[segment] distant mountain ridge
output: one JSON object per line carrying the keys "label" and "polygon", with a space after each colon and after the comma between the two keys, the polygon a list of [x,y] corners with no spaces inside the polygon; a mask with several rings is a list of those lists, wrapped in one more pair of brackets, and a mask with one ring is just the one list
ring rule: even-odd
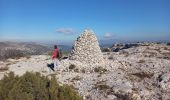
{"label": "distant mountain ridge", "polygon": [[0,42],[0,59],[4,59],[13,57],[18,56],[32,55],[36,55],[43,54],[51,50],[51,49],[45,46],[34,43],[29,42],[31,43],[20,42],[22,43],[16,42]]}
{"label": "distant mountain ridge", "polygon": [[[51,44],[45,45],[33,42],[0,42],[0,60],[3,59],[11,58],[16,57],[24,56],[29,55],[34,55],[47,54],[49,52],[53,51],[54,45],[53,43],[53,45]],[[63,45],[58,45],[59,50],[61,50],[63,52],[70,52],[72,48],[71,46]]]}
{"label": "distant mountain ridge", "polygon": [[71,51],[72,47],[72,45],[67,45],[54,43],[41,43],[39,44],[47,47],[51,49],[52,51],[54,49],[54,45],[57,45],[60,50],[68,52]]}

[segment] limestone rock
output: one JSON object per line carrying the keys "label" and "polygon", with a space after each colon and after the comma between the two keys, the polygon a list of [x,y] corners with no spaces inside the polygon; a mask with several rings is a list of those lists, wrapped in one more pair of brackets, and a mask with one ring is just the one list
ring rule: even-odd
{"label": "limestone rock", "polygon": [[94,33],[90,30],[85,30],[83,34],[80,37],[79,36],[75,42],[73,49],[71,53],[70,58],[72,60],[76,60],[85,64],[89,64],[91,66],[96,65],[100,65],[104,63],[103,55],[100,49],[98,41]]}
{"label": "limestone rock", "polygon": [[141,100],[141,99],[140,95],[135,93],[132,93],[128,95],[128,99],[126,100]]}
{"label": "limestone rock", "polygon": [[107,96],[108,100],[117,100],[117,97],[114,95],[109,95]]}
{"label": "limestone rock", "polygon": [[161,76],[161,80],[159,84],[162,89],[167,92],[170,92],[170,74],[169,73],[165,73],[165,74]]}

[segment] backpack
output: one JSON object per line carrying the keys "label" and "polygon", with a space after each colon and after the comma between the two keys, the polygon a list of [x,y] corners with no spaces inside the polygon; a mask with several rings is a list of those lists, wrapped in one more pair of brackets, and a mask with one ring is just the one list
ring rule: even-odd
{"label": "backpack", "polygon": [[61,55],[61,50],[59,50],[58,49],[57,58],[61,58],[62,54]]}

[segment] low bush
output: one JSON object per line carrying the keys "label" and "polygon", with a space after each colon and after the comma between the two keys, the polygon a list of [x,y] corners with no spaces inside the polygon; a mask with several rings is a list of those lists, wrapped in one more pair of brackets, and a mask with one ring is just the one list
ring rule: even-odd
{"label": "low bush", "polygon": [[86,72],[85,69],[82,69],[81,72],[84,73]]}
{"label": "low bush", "polygon": [[6,71],[10,68],[6,66],[4,67],[0,67],[0,72]]}
{"label": "low bush", "polygon": [[81,80],[81,77],[79,76],[74,76],[76,77],[72,78],[72,82],[75,81]]}
{"label": "low bush", "polygon": [[111,87],[107,85],[103,84],[100,84],[96,85],[95,89],[103,90],[106,91],[107,89],[111,89]]}
{"label": "low bush", "polygon": [[145,63],[145,60],[142,59],[137,62],[139,63]]}
{"label": "low bush", "polygon": [[125,51],[121,51],[120,54],[125,55],[123,56],[128,57],[129,56],[129,52]]}
{"label": "low bush", "polygon": [[77,67],[73,64],[72,63],[69,67],[70,70],[75,69]]}
{"label": "low bush", "polygon": [[108,70],[100,66],[95,68],[94,67],[94,72],[100,73],[101,74],[107,72]]}
{"label": "low bush", "polygon": [[54,77],[50,79],[49,79],[44,76],[40,75],[40,73],[34,73],[26,72],[23,76],[17,77],[19,76],[15,76],[13,72],[8,73],[10,74],[4,76],[4,78],[0,80],[0,100],[82,100],[82,97],[78,95],[76,91],[73,90],[73,88],[67,85],[60,86],[57,82],[56,78]]}
{"label": "low bush", "polygon": [[112,89],[113,88],[108,85],[105,85],[107,84],[103,81],[100,81],[95,84],[94,85],[93,89],[95,89],[106,92],[107,94],[107,92],[111,92]]}
{"label": "low bush", "polygon": [[74,68],[74,72],[77,72],[78,74],[79,70],[77,67],[75,70]]}
{"label": "low bush", "polygon": [[148,78],[150,78],[155,74],[150,72],[144,71],[140,72],[130,74],[138,77],[141,79]]}
{"label": "low bush", "polygon": [[30,59],[32,57],[30,56],[26,56],[26,59]]}
{"label": "low bush", "polygon": [[109,56],[108,59],[112,60],[113,58],[113,56]]}
{"label": "low bush", "polygon": [[111,52],[111,49],[109,48],[102,48],[102,52]]}

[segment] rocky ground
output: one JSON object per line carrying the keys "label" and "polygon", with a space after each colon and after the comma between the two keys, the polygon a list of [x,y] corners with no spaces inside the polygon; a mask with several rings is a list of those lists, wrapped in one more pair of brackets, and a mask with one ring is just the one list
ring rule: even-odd
{"label": "rocky ground", "polygon": [[105,62],[105,65],[91,67],[78,61],[66,59],[60,61],[58,68],[55,72],[49,71],[46,64],[52,62],[50,56],[44,55],[23,57],[19,59],[9,59],[5,61],[0,61],[0,78],[2,78],[4,74],[9,73],[7,72],[13,71],[17,75],[21,75],[28,71],[39,72],[44,75],[49,76],[54,75],[58,80],[61,84],[66,84],[73,85],[80,95],[82,95],[85,100],[170,100],[170,46],[162,44],[152,44],[148,45],[145,45],[131,48],[122,50],[118,52],[107,52],[103,53]]}

